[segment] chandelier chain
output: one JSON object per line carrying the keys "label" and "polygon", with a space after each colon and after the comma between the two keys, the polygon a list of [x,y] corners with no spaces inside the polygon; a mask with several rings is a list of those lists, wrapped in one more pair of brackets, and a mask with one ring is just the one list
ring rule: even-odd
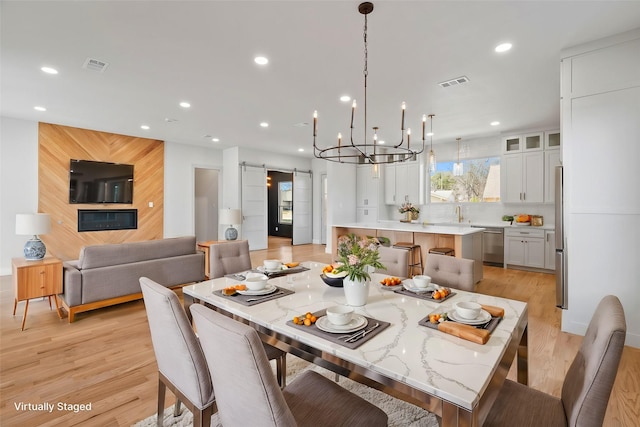
{"label": "chandelier chain", "polygon": [[364,43],[364,65],[363,74],[365,78],[368,76],[368,53],[367,32],[367,15],[365,15],[364,24],[364,31],[363,35]]}

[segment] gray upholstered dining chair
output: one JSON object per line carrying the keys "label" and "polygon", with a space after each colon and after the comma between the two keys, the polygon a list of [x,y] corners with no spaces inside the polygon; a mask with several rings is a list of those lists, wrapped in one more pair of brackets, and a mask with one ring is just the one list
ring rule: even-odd
{"label": "gray upholstered dining chair", "polygon": [[378,250],[380,257],[380,261],[387,269],[376,269],[376,272],[402,278],[407,277],[407,270],[409,251],[390,247],[379,246]]}
{"label": "gray upholstered dining chair", "polygon": [[[227,427],[259,426],[263,427],[278,426],[361,426],[366,427],[387,426],[388,417],[382,410],[314,371],[305,371],[290,385],[281,390],[270,373],[270,367],[256,330],[249,326],[200,305],[194,305],[189,308],[201,337],[202,347],[213,378],[221,424]],[[237,381],[240,374],[243,381]],[[218,351],[221,346],[226,351]]]}
{"label": "gray upholstered dining chair", "polygon": [[463,290],[473,292],[475,291],[474,270],[474,260],[430,253],[426,257],[424,273],[432,278],[432,282],[439,285]]}
{"label": "gray upholstered dining chair", "polygon": [[248,240],[241,241],[230,241],[223,243],[215,244],[210,246],[210,279],[222,277],[228,274],[233,274],[252,269]]}
{"label": "gray upholstered dining chair", "polygon": [[181,401],[193,414],[194,426],[210,426],[211,417],[216,410],[214,391],[210,373],[199,341],[176,294],[171,290],[145,277],[139,279],[142,291],[150,329],[153,346],[157,361],[159,374],[157,412],[158,416],[157,425],[162,427],[166,387],[176,396],[174,416],[179,415]]}
{"label": "gray upholstered dining chair", "polygon": [[543,426],[598,427],[602,425],[611,391],[614,383],[624,345],[626,330],[624,310],[618,298],[609,294],[601,300],[590,322],[580,348],[568,370],[564,380],[560,399],[512,381],[506,380],[483,426]]}

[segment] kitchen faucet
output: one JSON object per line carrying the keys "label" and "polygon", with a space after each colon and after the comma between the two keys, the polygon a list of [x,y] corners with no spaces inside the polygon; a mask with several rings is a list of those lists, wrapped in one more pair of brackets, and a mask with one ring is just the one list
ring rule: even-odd
{"label": "kitchen faucet", "polygon": [[461,207],[462,206],[458,205],[455,210],[457,218],[457,222],[460,223],[461,223],[464,218],[463,219]]}

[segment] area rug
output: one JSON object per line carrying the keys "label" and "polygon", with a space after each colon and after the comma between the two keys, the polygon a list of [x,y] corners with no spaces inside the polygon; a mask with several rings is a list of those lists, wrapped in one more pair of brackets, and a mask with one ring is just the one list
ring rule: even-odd
{"label": "area rug", "polygon": [[[341,376],[338,384],[377,406],[387,413],[389,419],[388,426],[393,427],[438,427],[437,419],[434,414],[416,406],[390,396],[377,390],[365,386]],[[287,383],[295,381],[295,377],[305,370],[311,369],[333,380],[336,374],[323,368],[313,365],[294,356],[287,356]],[[166,409],[163,416],[165,427],[188,427],[193,425],[193,419],[191,412],[182,405],[182,413],[177,417],[173,417],[173,405]],[[135,424],[134,427],[156,427],[156,414]],[[222,427],[217,414],[213,414],[211,427]]]}

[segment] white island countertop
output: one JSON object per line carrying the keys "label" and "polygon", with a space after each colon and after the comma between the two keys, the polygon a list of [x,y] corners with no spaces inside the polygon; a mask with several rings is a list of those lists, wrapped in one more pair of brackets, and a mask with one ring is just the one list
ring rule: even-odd
{"label": "white island countertop", "polygon": [[400,231],[404,232],[423,233],[458,235],[463,236],[478,233],[484,231],[484,228],[477,228],[465,224],[437,225],[425,225],[420,222],[405,223],[398,221],[378,221],[370,223],[350,223],[334,224],[332,227],[353,228],[379,230]]}

